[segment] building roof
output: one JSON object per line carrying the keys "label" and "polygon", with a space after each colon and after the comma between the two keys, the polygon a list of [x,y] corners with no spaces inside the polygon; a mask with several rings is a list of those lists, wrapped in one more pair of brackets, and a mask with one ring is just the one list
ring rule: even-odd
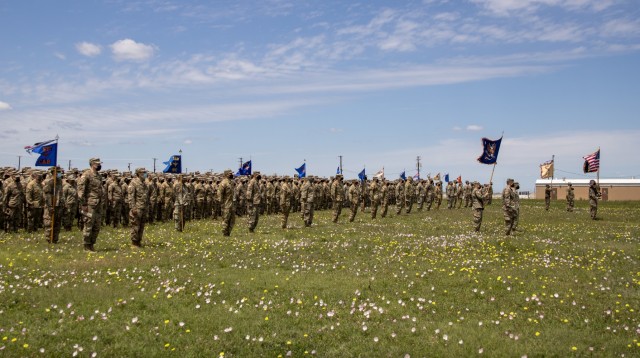
{"label": "building roof", "polygon": [[[589,185],[590,179],[582,179],[554,178],[553,180],[549,179],[540,179],[536,180],[535,185],[541,185],[552,184],[561,186],[570,183],[575,186],[580,186]],[[600,186],[606,185],[623,186],[640,186],[640,179],[601,179],[599,180]]]}

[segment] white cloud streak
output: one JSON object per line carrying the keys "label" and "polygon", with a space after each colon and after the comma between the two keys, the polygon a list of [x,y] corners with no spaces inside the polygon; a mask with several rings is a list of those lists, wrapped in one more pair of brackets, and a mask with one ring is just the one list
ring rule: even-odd
{"label": "white cloud streak", "polygon": [[99,47],[99,45],[87,42],[80,42],[75,45],[77,51],[82,55],[88,57],[94,57],[100,55],[102,50],[100,45]]}
{"label": "white cloud streak", "polygon": [[126,61],[143,62],[151,58],[154,54],[155,50],[154,46],[139,43],[131,39],[125,39],[114,42],[110,46],[114,59],[117,61]]}

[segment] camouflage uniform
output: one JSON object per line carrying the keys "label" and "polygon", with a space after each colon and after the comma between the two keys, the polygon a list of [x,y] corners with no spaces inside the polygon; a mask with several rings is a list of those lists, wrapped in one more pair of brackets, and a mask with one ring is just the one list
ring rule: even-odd
{"label": "camouflage uniform", "polygon": [[417,197],[417,207],[418,211],[422,211],[424,204],[426,200],[426,188],[424,180],[418,181],[416,193]]}
{"label": "camouflage uniform", "polygon": [[86,170],[83,174],[78,183],[78,199],[82,209],[81,212],[83,216],[83,232],[84,246],[85,250],[95,251],[94,247],[100,230],[100,226],[102,218],[102,205],[104,201],[104,196],[102,184],[102,178],[99,172],[101,165],[99,158],[93,158],[89,161],[91,169]]}
{"label": "camouflage uniform", "polygon": [[[469,182],[470,181],[466,181],[464,186],[463,189],[464,201],[465,205],[464,206],[465,208],[470,207],[472,207],[472,192],[474,188],[473,187]],[[484,202],[483,205],[484,207]]]}
{"label": "camouflage uniform", "polygon": [[435,187],[435,195],[436,209],[439,209],[441,205],[443,197],[442,186],[442,182],[437,182],[436,186]]}
{"label": "camouflage uniform", "polygon": [[461,209],[464,196],[464,191],[462,183],[458,182],[456,186],[456,199],[458,206],[459,209],[460,207]]}
{"label": "camouflage uniform", "polygon": [[176,231],[181,232],[184,230],[186,219],[187,214],[185,210],[188,205],[189,196],[187,187],[183,180],[185,180],[182,174],[179,174],[178,180],[176,180],[173,186],[172,191],[173,214],[174,224]]}
{"label": "camouflage uniform", "polygon": [[156,178],[148,178],[146,181],[148,192],[148,199],[149,197],[147,208],[148,206],[148,211],[145,216],[147,222],[152,223],[156,220],[157,216],[157,204],[159,195],[157,182]]}
{"label": "camouflage uniform", "polygon": [[360,192],[359,183],[358,181],[353,181],[349,189],[349,197],[351,213],[350,212],[349,222],[353,222],[357,213],[359,201],[361,196]]}
{"label": "camouflage uniform", "polygon": [[574,208],[574,203],[575,197],[574,188],[573,188],[571,183],[569,183],[568,186],[566,194],[567,206],[567,211],[569,212],[573,212]]}
{"label": "camouflage uniform", "polygon": [[32,232],[42,227],[44,200],[43,186],[42,187],[40,174],[32,176],[32,180],[26,185],[26,201],[28,210],[27,215],[27,232]]}
{"label": "camouflage uniform", "polygon": [[[248,226],[249,232],[253,233],[258,224],[259,216],[259,212],[260,206],[262,202],[262,193],[259,184],[261,177],[260,172],[254,172],[250,181],[247,186],[246,193],[246,197],[248,220]],[[270,202],[268,211],[273,211],[272,202]],[[273,185],[270,186],[273,188]],[[267,200],[271,200],[270,198]]]}
{"label": "camouflage uniform", "polygon": [[304,181],[300,190],[300,200],[302,207],[304,223],[305,227],[309,227],[312,225],[313,219],[315,196],[315,189],[313,183],[313,178],[308,178],[304,180]]}
{"label": "camouflage uniform", "polygon": [[550,207],[551,195],[552,191],[550,187],[551,186],[547,184],[545,188],[545,210],[547,210],[548,211]]}
{"label": "camouflage uniform", "polygon": [[119,223],[122,216],[123,195],[122,188],[117,180],[114,180],[108,187],[107,192],[107,196],[108,204],[111,210],[112,215],[111,220],[111,224],[115,229]]}
{"label": "camouflage uniform", "polygon": [[281,226],[285,230],[287,227],[288,218],[291,207],[291,199],[292,193],[291,186],[291,182],[290,178],[286,178],[280,187],[279,196],[280,206],[280,210],[282,215]]}
{"label": "camouflage uniform", "polygon": [[369,186],[369,195],[371,202],[371,218],[374,219],[376,218],[377,211],[380,204],[380,189],[378,183],[378,179],[376,178],[375,177]]}
{"label": "camouflage uniform", "polygon": [[136,176],[131,181],[128,188],[128,194],[130,207],[131,241],[133,246],[141,246],[142,237],[144,232],[145,220],[147,216],[149,207],[149,187],[145,179],[147,173],[144,168],[139,168],[135,170]]}
{"label": "camouflage uniform", "polygon": [[594,180],[590,181],[589,191],[589,195],[590,215],[591,219],[596,220],[597,211],[598,207],[598,201],[600,197],[600,192],[599,188]]}
{"label": "camouflage uniform", "polygon": [[337,223],[340,216],[344,200],[344,193],[342,175],[338,174],[334,180],[331,186],[331,198],[333,202],[333,217],[332,222]]}
{"label": "camouflage uniform", "polygon": [[406,213],[408,214],[411,212],[414,200],[415,189],[413,183],[413,179],[412,177],[408,177],[405,183],[404,192],[405,203]]}
{"label": "camouflage uniform", "polygon": [[17,232],[20,225],[23,203],[23,191],[19,175],[16,173],[12,179],[5,183],[4,188],[4,199],[5,225],[5,232]]}
{"label": "camouflage uniform", "polygon": [[427,179],[426,189],[427,211],[430,211],[433,203],[434,202],[435,192],[435,188],[433,180],[429,179]]}
{"label": "camouflage uniform", "polygon": [[73,224],[73,222],[77,215],[78,209],[78,203],[77,190],[75,186],[75,176],[69,176],[63,184],[62,193],[64,204],[64,212],[62,220],[62,225],[66,231],[71,231]]}
{"label": "camouflage uniform", "polygon": [[476,232],[480,231],[482,221],[484,206],[485,201],[488,200],[488,191],[482,189],[482,186],[478,183],[474,183],[474,188],[471,195],[472,201],[471,207],[473,208],[474,226]]}
{"label": "camouflage uniform", "polygon": [[124,178],[118,181],[118,186],[119,184],[121,188],[122,198],[123,196],[121,210],[118,214],[120,217],[123,226],[128,227],[129,225],[129,214],[130,208],[129,199],[127,194],[128,190],[128,186],[130,182],[130,178]]}
{"label": "camouflage uniform", "polygon": [[519,183],[515,181],[514,186],[514,193],[515,191],[514,199],[515,213],[515,217],[513,225],[513,231],[517,231],[518,230],[518,226],[520,213],[520,207],[519,188]]}
{"label": "camouflage uniform", "polygon": [[448,209],[452,209],[455,204],[455,198],[456,194],[455,191],[455,187],[452,182],[448,182],[446,190],[447,200],[447,207]]}
{"label": "camouflage uniform", "polygon": [[45,238],[49,243],[56,243],[58,242],[62,221],[63,210],[62,189],[62,174],[60,168],[57,169],[57,176],[54,180],[52,169],[52,175],[43,182],[43,190],[45,198],[44,215],[43,215]]}
{"label": "camouflage uniform", "polygon": [[381,218],[385,218],[387,214],[389,203],[389,193],[390,191],[389,186],[392,185],[388,182],[383,182],[381,186],[380,194],[381,200],[382,209],[381,210]]}
{"label": "camouflage uniform", "polygon": [[396,215],[400,215],[404,206],[405,201],[404,196],[404,185],[403,180],[400,179],[396,185],[395,188],[396,213]]}
{"label": "camouflage uniform", "polygon": [[172,178],[167,178],[162,185],[162,191],[161,189],[162,197],[162,203],[163,207],[162,211],[163,221],[167,221],[173,218],[174,204],[174,194],[172,182]]}
{"label": "camouflage uniform", "polygon": [[503,209],[505,224],[505,234],[510,235],[513,230],[514,225],[516,217],[515,198],[516,194],[513,188],[514,179],[507,179],[507,185],[503,191],[502,195],[503,205]]}
{"label": "camouflage uniform", "polygon": [[235,190],[235,184],[233,180],[233,172],[227,169],[224,173],[224,178],[218,187],[218,202],[220,203],[222,211],[223,231],[223,236],[230,236],[231,231],[235,222],[235,207],[236,202],[234,196]]}

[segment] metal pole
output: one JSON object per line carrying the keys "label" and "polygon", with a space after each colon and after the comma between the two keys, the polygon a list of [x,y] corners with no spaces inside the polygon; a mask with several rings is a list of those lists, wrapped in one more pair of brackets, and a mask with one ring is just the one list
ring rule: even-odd
{"label": "metal pole", "polygon": [[51,218],[50,233],[49,244],[53,243],[54,232],[55,224],[55,204],[56,198],[57,176],[57,166],[54,166],[53,177],[53,191],[51,207]]}
{"label": "metal pole", "polygon": [[130,169],[131,163],[128,163],[128,171],[131,171],[131,167]]}
{"label": "metal pole", "polygon": [[420,163],[421,157],[419,156],[417,156],[417,170],[418,178],[420,178],[420,169],[421,165]]}
{"label": "metal pole", "polygon": [[340,162],[339,166],[340,174],[343,174],[343,167],[342,160],[343,156],[341,155],[339,156]]}
{"label": "metal pole", "polygon": [[71,170],[71,160],[69,160],[68,163],[68,170]]}
{"label": "metal pole", "polygon": [[155,174],[156,170],[156,162],[157,158],[152,158],[154,163],[153,166],[153,171]]}
{"label": "metal pole", "polygon": [[19,158],[18,163],[18,172],[21,168],[21,157],[22,156],[18,155],[18,160]]}

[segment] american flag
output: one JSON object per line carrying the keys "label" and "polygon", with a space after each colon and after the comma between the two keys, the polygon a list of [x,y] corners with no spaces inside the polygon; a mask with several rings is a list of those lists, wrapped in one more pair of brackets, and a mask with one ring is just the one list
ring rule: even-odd
{"label": "american flag", "polygon": [[584,174],[585,173],[598,172],[599,170],[600,158],[600,149],[597,150],[597,151],[584,157],[585,161],[583,167]]}

